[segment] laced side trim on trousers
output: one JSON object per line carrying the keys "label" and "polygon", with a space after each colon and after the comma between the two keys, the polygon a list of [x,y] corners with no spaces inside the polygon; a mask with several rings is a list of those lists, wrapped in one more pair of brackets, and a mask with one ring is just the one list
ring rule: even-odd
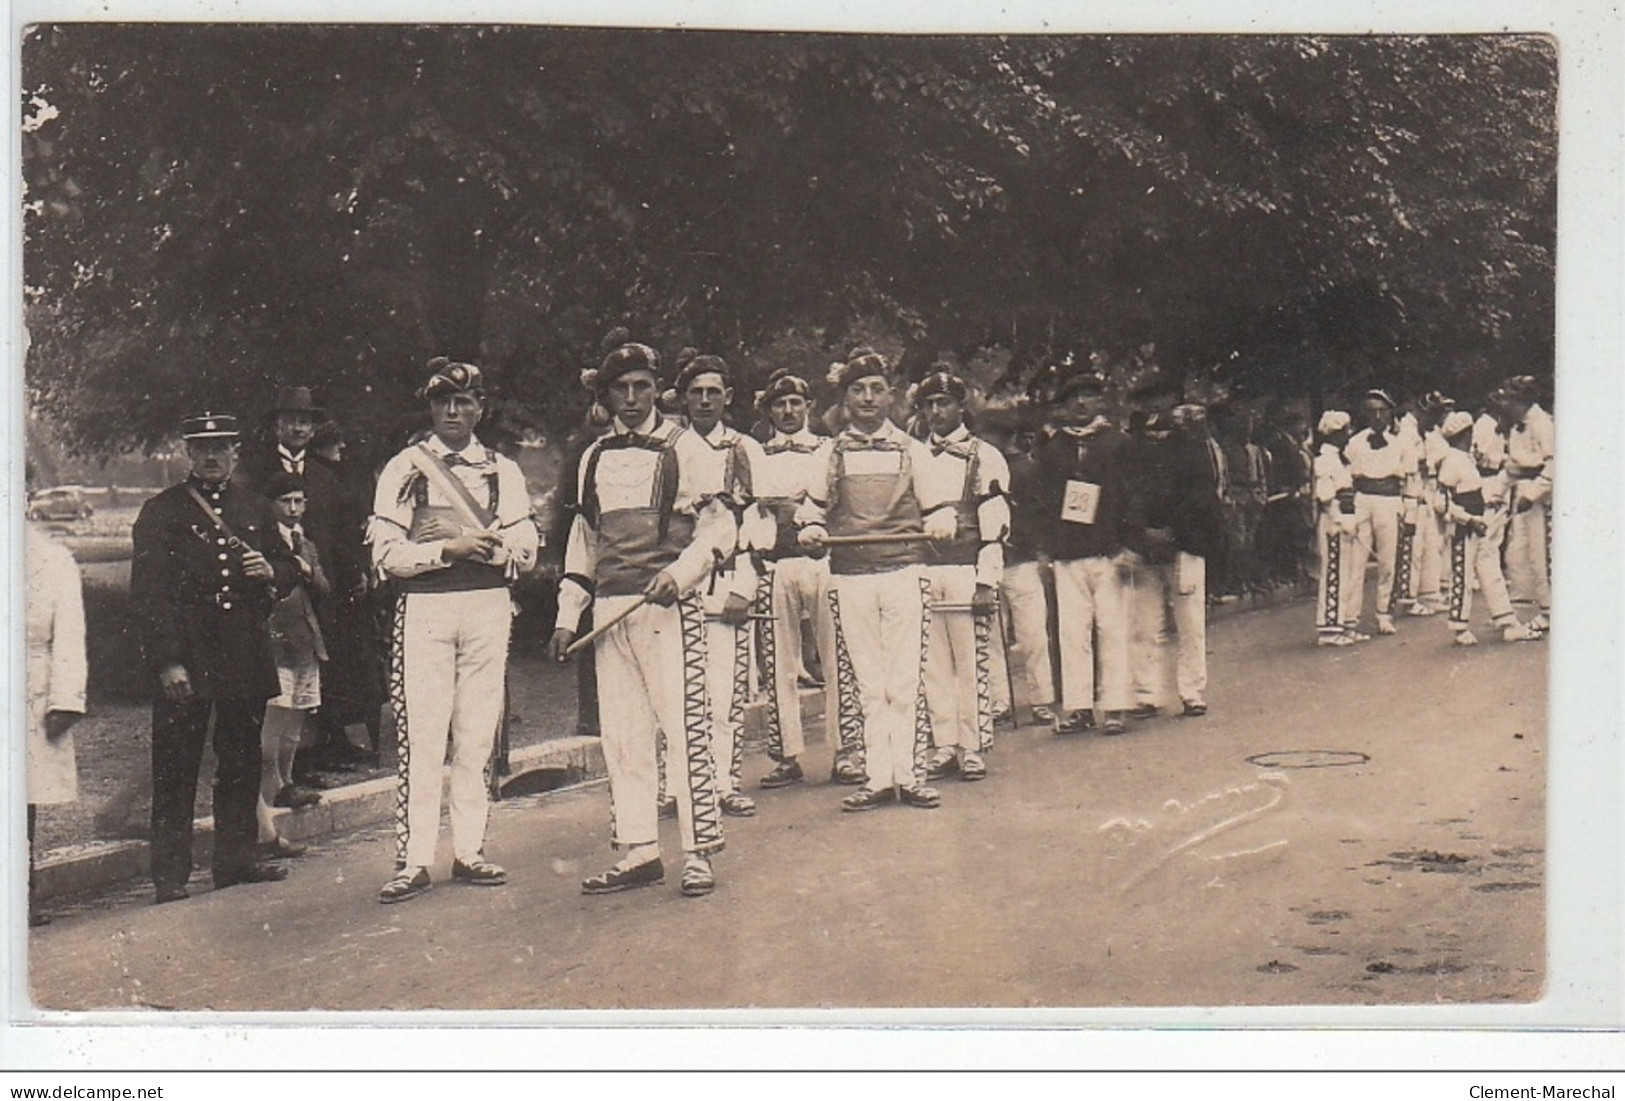
{"label": "laced side trim on trousers", "polygon": [[1450,625],[1464,630],[1467,625],[1467,602],[1469,587],[1467,575],[1468,565],[1467,549],[1469,538],[1465,530],[1458,528],[1451,538],[1450,550],[1451,560],[1449,619]]}
{"label": "laced side trim on trousers", "polygon": [[[773,617],[757,621],[758,633],[757,637],[762,667],[769,687],[765,695],[767,704],[766,719],[766,746],[769,757],[776,762],[784,760],[784,748],[781,707],[778,695],[778,658],[776,650],[776,621]],[[754,610],[756,614],[772,617],[774,610],[774,587],[777,583],[777,572],[769,570],[759,580]],[[799,707],[799,696],[792,703]]]}
{"label": "laced side trim on trousers", "polygon": [[915,736],[913,750],[913,771],[916,783],[923,782],[932,744],[932,732],[926,687],[931,618],[930,606],[932,584],[928,577],[921,576],[919,580],[919,592],[921,604],[921,628],[915,714]]}
{"label": "laced side trim on trousers", "polygon": [[1391,615],[1403,601],[1413,598],[1412,579],[1412,554],[1414,543],[1415,530],[1414,526],[1401,523],[1399,533],[1396,556],[1395,582],[1386,611]]}
{"label": "laced side trim on trousers", "polygon": [[730,762],[716,762],[718,767],[727,767],[732,790],[738,790],[742,773],[745,708],[750,689],[751,622],[734,629],[735,638],[732,674],[732,692],[726,720],[732,733],[732,752]]}
{"label": "laced side trim on trousers", "polygon": [[1326,534],[1326,578],[1324,602],[1322,612],[1322,624],[1328,628],[1341,626],[1341,557],[1342,537],[1337,531]]}
{"label": "laced side trim on trousers", "polygon": [[404,659],[406,596],[398,594],[392,620],[389,694],[392,713],[396,727],[398,758],[395,809],[396,839],[396,865],[405,867],[410,832],[409,823],[409,803],[410,737],[405,694]]}
{"label": "laced side trim on trousers", "polygon": [[695,593],[678,600],[683,660],[683,682],[684,746],[696,853],[719,852],[724,846],[720,823],[715,763],[712,757],[709,725],[713,715],[707,691],[707,655],[705,618],[702,603]]}
{"label": "laced side trim on trousers", "polygon": [[859,700],[859,684],[842,628],[838,591],[832,587],[828,594],[836,645],[837,711],[836,721],[839,734],[838,757],[848,759],[865,751],[864,720]]}
{"label": "laced side trim on trousers", "polygon": [[978,741],[979,751],[985,753],[993,747],[992,659],[991,655],[993,616],[997,614],[996,610],[990,614],[973,614],[974,653]]}

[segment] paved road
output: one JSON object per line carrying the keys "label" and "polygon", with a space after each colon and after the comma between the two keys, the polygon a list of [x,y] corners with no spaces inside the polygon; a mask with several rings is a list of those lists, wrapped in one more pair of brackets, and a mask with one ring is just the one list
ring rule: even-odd
{"label": "paved road", "polygon": [[[1403,634],[1345,650],[1315,650],[1304,604],[1237,615],[1213,625],[1209,717],[1139,723],[1123,738],[1058,739],[1035,727],[1002,736],[983,784],[945,783],[942,809],[838,813],[841,790],[818,782],[763,795],[758,818],[729,821],[716,894],[692,900],[678,894],[675,860],[665,886],[594,899],[578,894],[578,879],[608,863],[606,793],[601,784],[507,803],[493,813],[488,853],[510,869],[511,886],[495,890],[445,884],[404,906],[378,906],[372,894],[391,868],[392,840],[381,830],[317,846],[285,884],[244,886],[157,908],[138,901],[61,920],[31,935],[32,990],[42,1006],[249,1009],[868,1007],[1040,1007],[1508,1002],[1539,997],[1543,963],[1545,644],[1452,646],[1439,620],[1402,622]],[[760,756],[746,761],[751,785],[770,764]],[[828,769],[828,748],[813,746],[811,770]]]}

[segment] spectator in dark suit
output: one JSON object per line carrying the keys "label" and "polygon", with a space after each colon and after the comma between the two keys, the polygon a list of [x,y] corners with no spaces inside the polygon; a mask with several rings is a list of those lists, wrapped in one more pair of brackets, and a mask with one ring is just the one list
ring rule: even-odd
{"label": "spectator in dark suit", "polygon": [[1163,675],[1160,656],[1170,615],[1178,635],[1174,678],[1184,717],[1196,717],[1206,714],[1205,633],[1207,562],[1223,546],[1224,530],[1220,488],[1222,460],[1213,441],[1200,426],[1200,406],[1178,406],[1181,390],[1177,380],[1152,367],[1136,379],[1129,394],[1135,410],[1135,464],[1134,519],[1126,538],[1139,556],[1133,587],[1133,649],[1134,717],[1145,718],[1158,713]]}
{"label": "spectator in dark suit", "polygon": [[[307,505],[303,528],[322,550],[334,595],[319,605],[321,625],[331,653],[324,687],[329,699],[315,723],[315,744],[300,753],[297,768],[302,777],[317,769],[350,769],[366,754],[351,743],[344,730],[347,723],[368,721],[364,706],[368,694],[359,690],[358,624],[366,621],[359,603],[365,598],[367,570],[362,541],[364,509],[329,463],[318,458],[314,446],[317,427],[325,420],[325,411],[315,403],[309,387],[299,386],[280,389],[273,411],[273,437],[264,446],[248,449],[235,475],[236,482],[264,496],[269,477],[278,472],[296,475],[304,480]],[[376,724],[381,693],[373,694],[372,726]]]}

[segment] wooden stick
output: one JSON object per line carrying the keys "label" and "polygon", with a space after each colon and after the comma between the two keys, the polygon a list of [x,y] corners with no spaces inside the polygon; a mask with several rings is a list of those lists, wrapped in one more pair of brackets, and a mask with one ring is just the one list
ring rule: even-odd
{"label": "wooden stick", "polygon": [[599,637],[616,625],[626,619],[637,610],[649,603],[649,597],[643,596],[638,601],[629,605],[604,622],[573,642],[565,651],[565,656],[572,656],[589,646]]}
{"label": "wooden stick", "polygon": [[[759,613],[750,613],[745,616],[746,621],[771,621],[775,619],[774,615]],[[720,621],[724,618],[722,613],[707,613],[705,618],[709,621]]]}
{"label": "wooden stick", "polygon": [[934,612],[969,612],[977,614],[991,614],[997,610],[995,604],[984,607],[968,603],[938,603],[928,605],[928,609]]}
{"label": "wooden stick", "polygon": [[905,533],[841,536],[826,536],[824,546],[846,546],[907,543],[928,541],[930,537],[923,533]]}

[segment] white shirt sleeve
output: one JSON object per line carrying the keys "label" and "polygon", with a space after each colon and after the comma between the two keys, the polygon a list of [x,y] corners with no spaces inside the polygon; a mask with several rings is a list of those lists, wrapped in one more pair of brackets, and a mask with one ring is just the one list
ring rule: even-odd
{"label": "white shirt sleeve", "polygon": [[392,458],[381,473],[376,487],[373,513],[368,526],[367,540],[370,544],[373,566],[380,577],[408,578],[450,565],[442,556],[443,540],[412,542],[409,537],[414,504],[402,494],[414,471],[409,459],[403,452]]}
{"label": "white shirt sleeve", "polygon": [[794,521],[798,528],[825,527],[827,520],[827,510],[831,495],[831,481],[833,465],[834,444],[832,439],[822,443],[814,454],[813,460],[808,464],[810,473],[805,497],[795,510]]}
{"label": "white shirt sleeve", "polygon": [[673,443],[679,465],[678,502],[691,502],[695,512],[694,538],[667,570],[680,590],[685,592],[699,585],[714,567],[715,563],[731,554],[737,545],[738,526],[733,514],[717,497],[727,488],[720,484],[720,464],[706,462],[704,451],[709,445],[686,432]]}
{"label": "white shirt sleeve", "polygon": [[578,632],[581,619],[593,602],[593,588],[596,578],[597,537],[581,515],[576,515],[573,520],[567,540],[564,564],[565,573],[560,583],[555,628]]}

